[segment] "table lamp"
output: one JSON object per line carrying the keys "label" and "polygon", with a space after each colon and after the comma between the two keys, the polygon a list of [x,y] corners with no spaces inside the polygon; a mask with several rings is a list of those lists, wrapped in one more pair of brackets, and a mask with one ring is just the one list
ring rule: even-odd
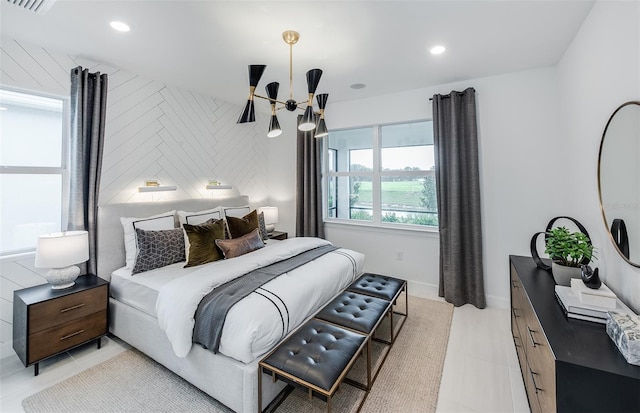
{"label": "table lamp", "polygon": [[49,233],[38,237],[35,261],[35,267],[40,268],[50,268],[44,278],[52,285],[52,289],[62,289],[71,287],[75,284],[75,280],[80,273],[80,268],[75,265],[89,260],[88,241],[88,231],[67,231],[65,232]]}

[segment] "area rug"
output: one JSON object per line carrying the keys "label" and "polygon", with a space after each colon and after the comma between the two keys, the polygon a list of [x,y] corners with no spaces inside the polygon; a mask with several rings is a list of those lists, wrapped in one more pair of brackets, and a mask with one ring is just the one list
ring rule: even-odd
{"label": "area rug", "polygon": [[[435,412],[453,312],[453,306],[447,303],[413,297],[409,297],[409,316],[393,347],[388,351],[388,346],[376,343],[372,353],[375,365],[379,366],[386,354],[386,359],[369,394],[344,383],[333,397],[333,412],[357,412],[378,413],[419,411]],[[26,413],[47,412],[199,412],[228,413],[229,409],[157,363],[135,350],[129,350],[62,382],[24,399],[22,404]],[[326,404],[318,399],[309,400],[306,393],[301,390],[295,390],[284,393],[278,404],[272,404],[269,410],[278,413],[304,413],[326,412]],[[350,378],[364,383],[364,363],[362,357],[349,374]],[[388,327],[380,326],[379,331],[387,331]]]}

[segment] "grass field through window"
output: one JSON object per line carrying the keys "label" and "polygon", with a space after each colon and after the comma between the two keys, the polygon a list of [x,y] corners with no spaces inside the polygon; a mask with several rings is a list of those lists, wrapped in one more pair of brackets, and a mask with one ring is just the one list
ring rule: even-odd
{"label": "grass field through window", "polygon": [[[423,182],[420,180],[412,180],[410,181],[404,181],[382,182],[382,196],[383,204],[398,206],[400,210],[403,207],[411,209],[418,208],[422,208],[421,198],[422,196]],[[361,204],[368,205],[372,205],[372,183],[369,181],[361,181],[356,205]]]}

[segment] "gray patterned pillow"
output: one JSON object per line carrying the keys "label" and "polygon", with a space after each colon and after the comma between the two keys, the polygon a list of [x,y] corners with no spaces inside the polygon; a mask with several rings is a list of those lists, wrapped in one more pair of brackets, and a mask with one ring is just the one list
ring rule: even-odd
{"label": "gray patterned pillow", "polygon": [[132,273],[135,274],[166,266],[181,261],[185,261],[185,248],[183,232],[181,228],[154,231],[136,228],[137,245],[139,250]]}
{"label": "gray patterned pillow", "polygon": [[258,215],[259,229],[260,235],[263,241],[268,239],[268,233],[266,229],[266,225],[264,217],[264,212],[260,212]]}

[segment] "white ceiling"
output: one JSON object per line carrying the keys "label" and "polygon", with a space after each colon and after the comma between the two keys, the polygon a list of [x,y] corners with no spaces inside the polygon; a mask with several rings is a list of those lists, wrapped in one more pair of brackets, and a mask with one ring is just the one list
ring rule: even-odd
{"label": "white ceiling", "polygon": [[[329,92],[329,101],[350,100],[464,80],[553,65],[558,62],[593,5],[593,0],[546,1],[291,1],[154,1],[58,0],[47,13],[39,15],[3,1],[0,5],[0,25],[2,35],[111,65],[133,73],[241,104],[245,102],[248,91],[247,64],[268,64],[257,93],[264,94],[264,86],[271,81],[281,82],[279,99],[287,99],[289,49],[280,36],[283,31],[292,29],[300,32],[300,41],[293,48],[293,77],[296,100],[306,100],[305,71],[317,67],[324,71],[317,93]],[[127,21],[133,27],[129,33],[118,33],[109,28],[109,22],[117,19]],[[442,56],[432,56],[428,50],[435,44],[444,44],[448,49]],[[367,86],[357,91],[349,87],[356,82]]]}

